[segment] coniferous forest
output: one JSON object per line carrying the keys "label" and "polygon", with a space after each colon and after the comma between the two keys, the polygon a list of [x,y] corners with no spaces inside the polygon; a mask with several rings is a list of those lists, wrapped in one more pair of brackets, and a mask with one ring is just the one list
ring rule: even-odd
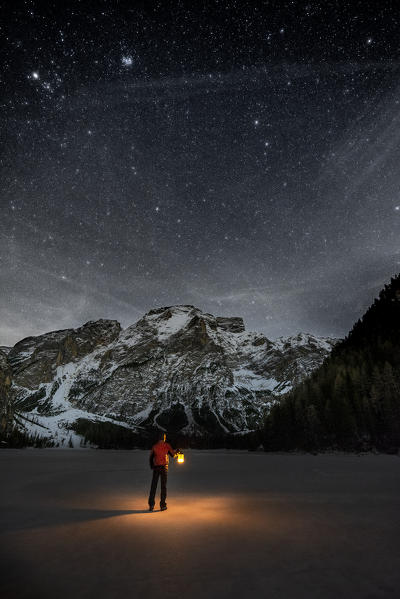
{"label": "coniferous forest", "polygon": [[265,424],[263,444],[267,450],[286,450],[301,449],[311,451],[329,449],[341,449],[353,451],[377,449],[378,451],[397,452],[400,445],[400,275],[396,275],[380,293],[379,297],[355,325],[345,339],[337,345],[323,364],[279,403],[275,404],[268,416]]}

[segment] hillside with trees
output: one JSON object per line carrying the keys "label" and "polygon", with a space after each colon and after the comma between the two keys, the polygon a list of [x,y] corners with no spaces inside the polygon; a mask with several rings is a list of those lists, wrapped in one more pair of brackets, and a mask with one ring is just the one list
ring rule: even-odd
{"label": "hillside with trees", "polygon": [[375,448],[381,451],[396,452],[400,446],[400,275],[396,275],[384,288],[362,318],[358,321],[345,339],[337,345],[321,366],[299,385],[280,403],[274,406],[267,417],[264,432],[264,445],[267,450],[291,450],[295,449],[314,450],[334,449],[355,450],[370,450]]}

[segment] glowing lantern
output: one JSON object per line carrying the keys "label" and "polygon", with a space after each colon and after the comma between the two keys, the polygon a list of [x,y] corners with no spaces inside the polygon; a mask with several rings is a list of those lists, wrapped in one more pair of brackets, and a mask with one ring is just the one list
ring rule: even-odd
{"label": "glowing lantern", "polygon": [[177,452],[176,456],[177,458],[177,462],[180,463],[184,463],[184,454],[180,452]]}

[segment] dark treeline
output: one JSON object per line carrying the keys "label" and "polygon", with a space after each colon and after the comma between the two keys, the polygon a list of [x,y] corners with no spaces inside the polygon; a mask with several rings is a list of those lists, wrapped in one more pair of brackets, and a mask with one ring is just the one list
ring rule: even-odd
{"label": "dark treeline", "polygon": [[327,449],[364,450],[396,451],[400,446],[400,275],[396,275],[382,291],[362,319],[357,322],[347,337],[335,347],[331,354],[315,372],[272,409],[266,421],[263,443],[267,450],[284,450],[301,449],[310,451]]}
{"label": "dark treeline", "polygon": [[173,446],[182,449],[188,448],[199,449],[217,449],[221,448],[230,449],[246,449],[254,450],[258,448],[262,442],[262,431],[251,431],[251,432],[239,434],[228,434],[221,432],[221,434],[215,434],[205,433],[201,435],[191,436],[183,435],[178,433],[168,435],[168,439]]}
{"label": "dark treeline", "polygon": [[137,433],[128,428],[114,424],[110,422],[96,421],[92,421],[82,418],[78,418],[71,428],[76,433],[83,437],[84,445],[95,445],[101,449],[119,449],[148,448],[148,441],[147,434],[143,435]]}
{"label": "dark treeline", "polygon": [[16,448],[33,447],[37,448],[54,447],[54,442],[38,434],[39,433],[31,434],[20,430],[16,427],[12,427],[6,435],[0,431],[0,448],[3,447]]}
{"label": "dark treeline", "polygon": [[[101,449],[149,449],[160,437],[161,430],[155,428],[138,432],[109,422],[95,421],[80,418],[72,425],[71,429],[83,437],[83,445],[89,446],[94,445]],[[195,436],[190,436],[175,432],[168,433],[168,440],[174,448],[184,449],[188,448],[207,449],[219,448],[238,449],[255,449],[261,444],[261,432],[257,431],[241,435],[207,434]]]}

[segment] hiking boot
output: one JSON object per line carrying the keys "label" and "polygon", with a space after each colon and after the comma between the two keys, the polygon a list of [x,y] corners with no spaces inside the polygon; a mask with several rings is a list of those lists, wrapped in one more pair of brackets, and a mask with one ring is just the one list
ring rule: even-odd
{"label": "hiking boot", "polygon": [[165,505],[166,506],[162,506],[161,505],[160,510],[163,511],[167,510],[167,506]]}

